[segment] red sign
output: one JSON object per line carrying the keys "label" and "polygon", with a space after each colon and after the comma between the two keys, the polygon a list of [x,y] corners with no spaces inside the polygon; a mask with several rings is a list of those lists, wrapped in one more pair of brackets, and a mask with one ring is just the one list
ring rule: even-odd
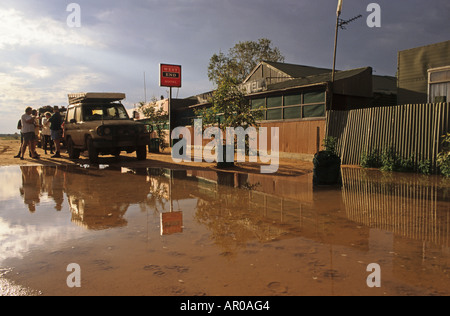
{"label": "red sign", "polygon": [[170,213],[161,213],[161,235],[170,235],[183,232],[183,213],[181,212],[172,212]]}
{"label": "red sign", "polygon": [[160,86],[163,87],[172,87],[181,88],[182,84],[182,75],[181,66],[177,65],[161,64],[160,67]]}

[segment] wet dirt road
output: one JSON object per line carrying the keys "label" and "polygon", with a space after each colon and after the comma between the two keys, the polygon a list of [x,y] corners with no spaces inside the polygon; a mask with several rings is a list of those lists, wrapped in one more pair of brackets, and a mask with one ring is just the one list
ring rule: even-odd
{"label": "wet dirt road", "polygon": [[[386,295],[450,295],[450,184],[439,177],[422,177],[414,175],[384,174],[379,172],[356,169],[343,169],[343,188],[313,190],[311,174],[295,177],[193,170],[141,169],[77,166],[16,166],[0,168],[0,175],[5,184],[0,190],[0,295],[198,295],[219,296]],[[368,287],[368,264],[379,264],[381,288]],[[81,287],[68,287],[68,266],[75,262],[80,268]]]}

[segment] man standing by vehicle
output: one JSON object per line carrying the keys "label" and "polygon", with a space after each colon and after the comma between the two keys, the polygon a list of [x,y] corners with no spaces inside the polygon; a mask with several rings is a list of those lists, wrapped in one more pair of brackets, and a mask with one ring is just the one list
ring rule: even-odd
{"label": "man standing by vehicle", "polygon": [[39,159],[39,155],[35,152],[35,118],[31,115],[33,111],[31,107],[27,107],[25,113],[21,119],[23,138],[24,140],[22,146],[21,155],[20,159],[23,160],[25,152],[28,146],[30,147],[30,151],[33,159]]}
{"label": "man standing by vehicle", "polygon": [[54,114],[53,115],[49,120],[50,123],[51,137],[55,144],[56,152],[54,156],[51,156],[51,158],[61,158],[60,151],[62,136],[63,132],[62,127],[62,118],[60,114],[60,110],[58,106],[54,106],[53,110]]}

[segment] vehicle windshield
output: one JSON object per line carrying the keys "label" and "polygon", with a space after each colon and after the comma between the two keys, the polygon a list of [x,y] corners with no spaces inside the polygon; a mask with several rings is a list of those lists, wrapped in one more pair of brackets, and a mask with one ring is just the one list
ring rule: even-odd
{"label": "vehicle windshield", "polygon": [[124,107],[121,103],[108,103],[106,104],[85,104],[83,107],[83,117],[84,121],[91,121],[112,120],[129,120],[129,116]]}

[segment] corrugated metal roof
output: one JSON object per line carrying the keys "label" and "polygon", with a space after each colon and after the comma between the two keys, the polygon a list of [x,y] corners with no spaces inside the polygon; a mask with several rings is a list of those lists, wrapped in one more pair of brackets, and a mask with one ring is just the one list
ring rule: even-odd
{"label": "corrugated metal roof", "polygon": [[[268,85],[268,90],[279,90],[284,89],[304,86],[329,82],[331,82],[332,78],[331,72],[327,73],[323,73],[318,75],[309,76],[304,78],[298,78],[289,80],[279,83]],[[335,77],[335,81],[347,79],[363,73],[372,68],[368,67],[353,69],[352,70],[342,71],[336,72]]]}
{"label": "corrugated metal roof", "polygon": [[318,75],[332,71],[330,69],[314,67],[302,65],[283,63],[279,62],[275,62],[263,61],[256,67],[246,79],[243,83],[245,83],[251,80],[252,76],[256,71],[260,67],[264,64],[275,69],[276,70],[281,72],[292,78],[297,78],[308,77],[314,75]]}
{"label": "corrugated metal roof", "polygon": [[373,92],[384,93],[397,94],[397,79],[396,77],[386,76],[382,76],[374,75],[373,78]]}
{"label": "corrugated metal roof", "polygon": [[293,78],[307,77],[310,76],[317,75],[329,72],[331,72],[331,70],[330,69],[314,67],[301,65],[292,64],[275,62],[264,62],[271,66],[287,74]]}

